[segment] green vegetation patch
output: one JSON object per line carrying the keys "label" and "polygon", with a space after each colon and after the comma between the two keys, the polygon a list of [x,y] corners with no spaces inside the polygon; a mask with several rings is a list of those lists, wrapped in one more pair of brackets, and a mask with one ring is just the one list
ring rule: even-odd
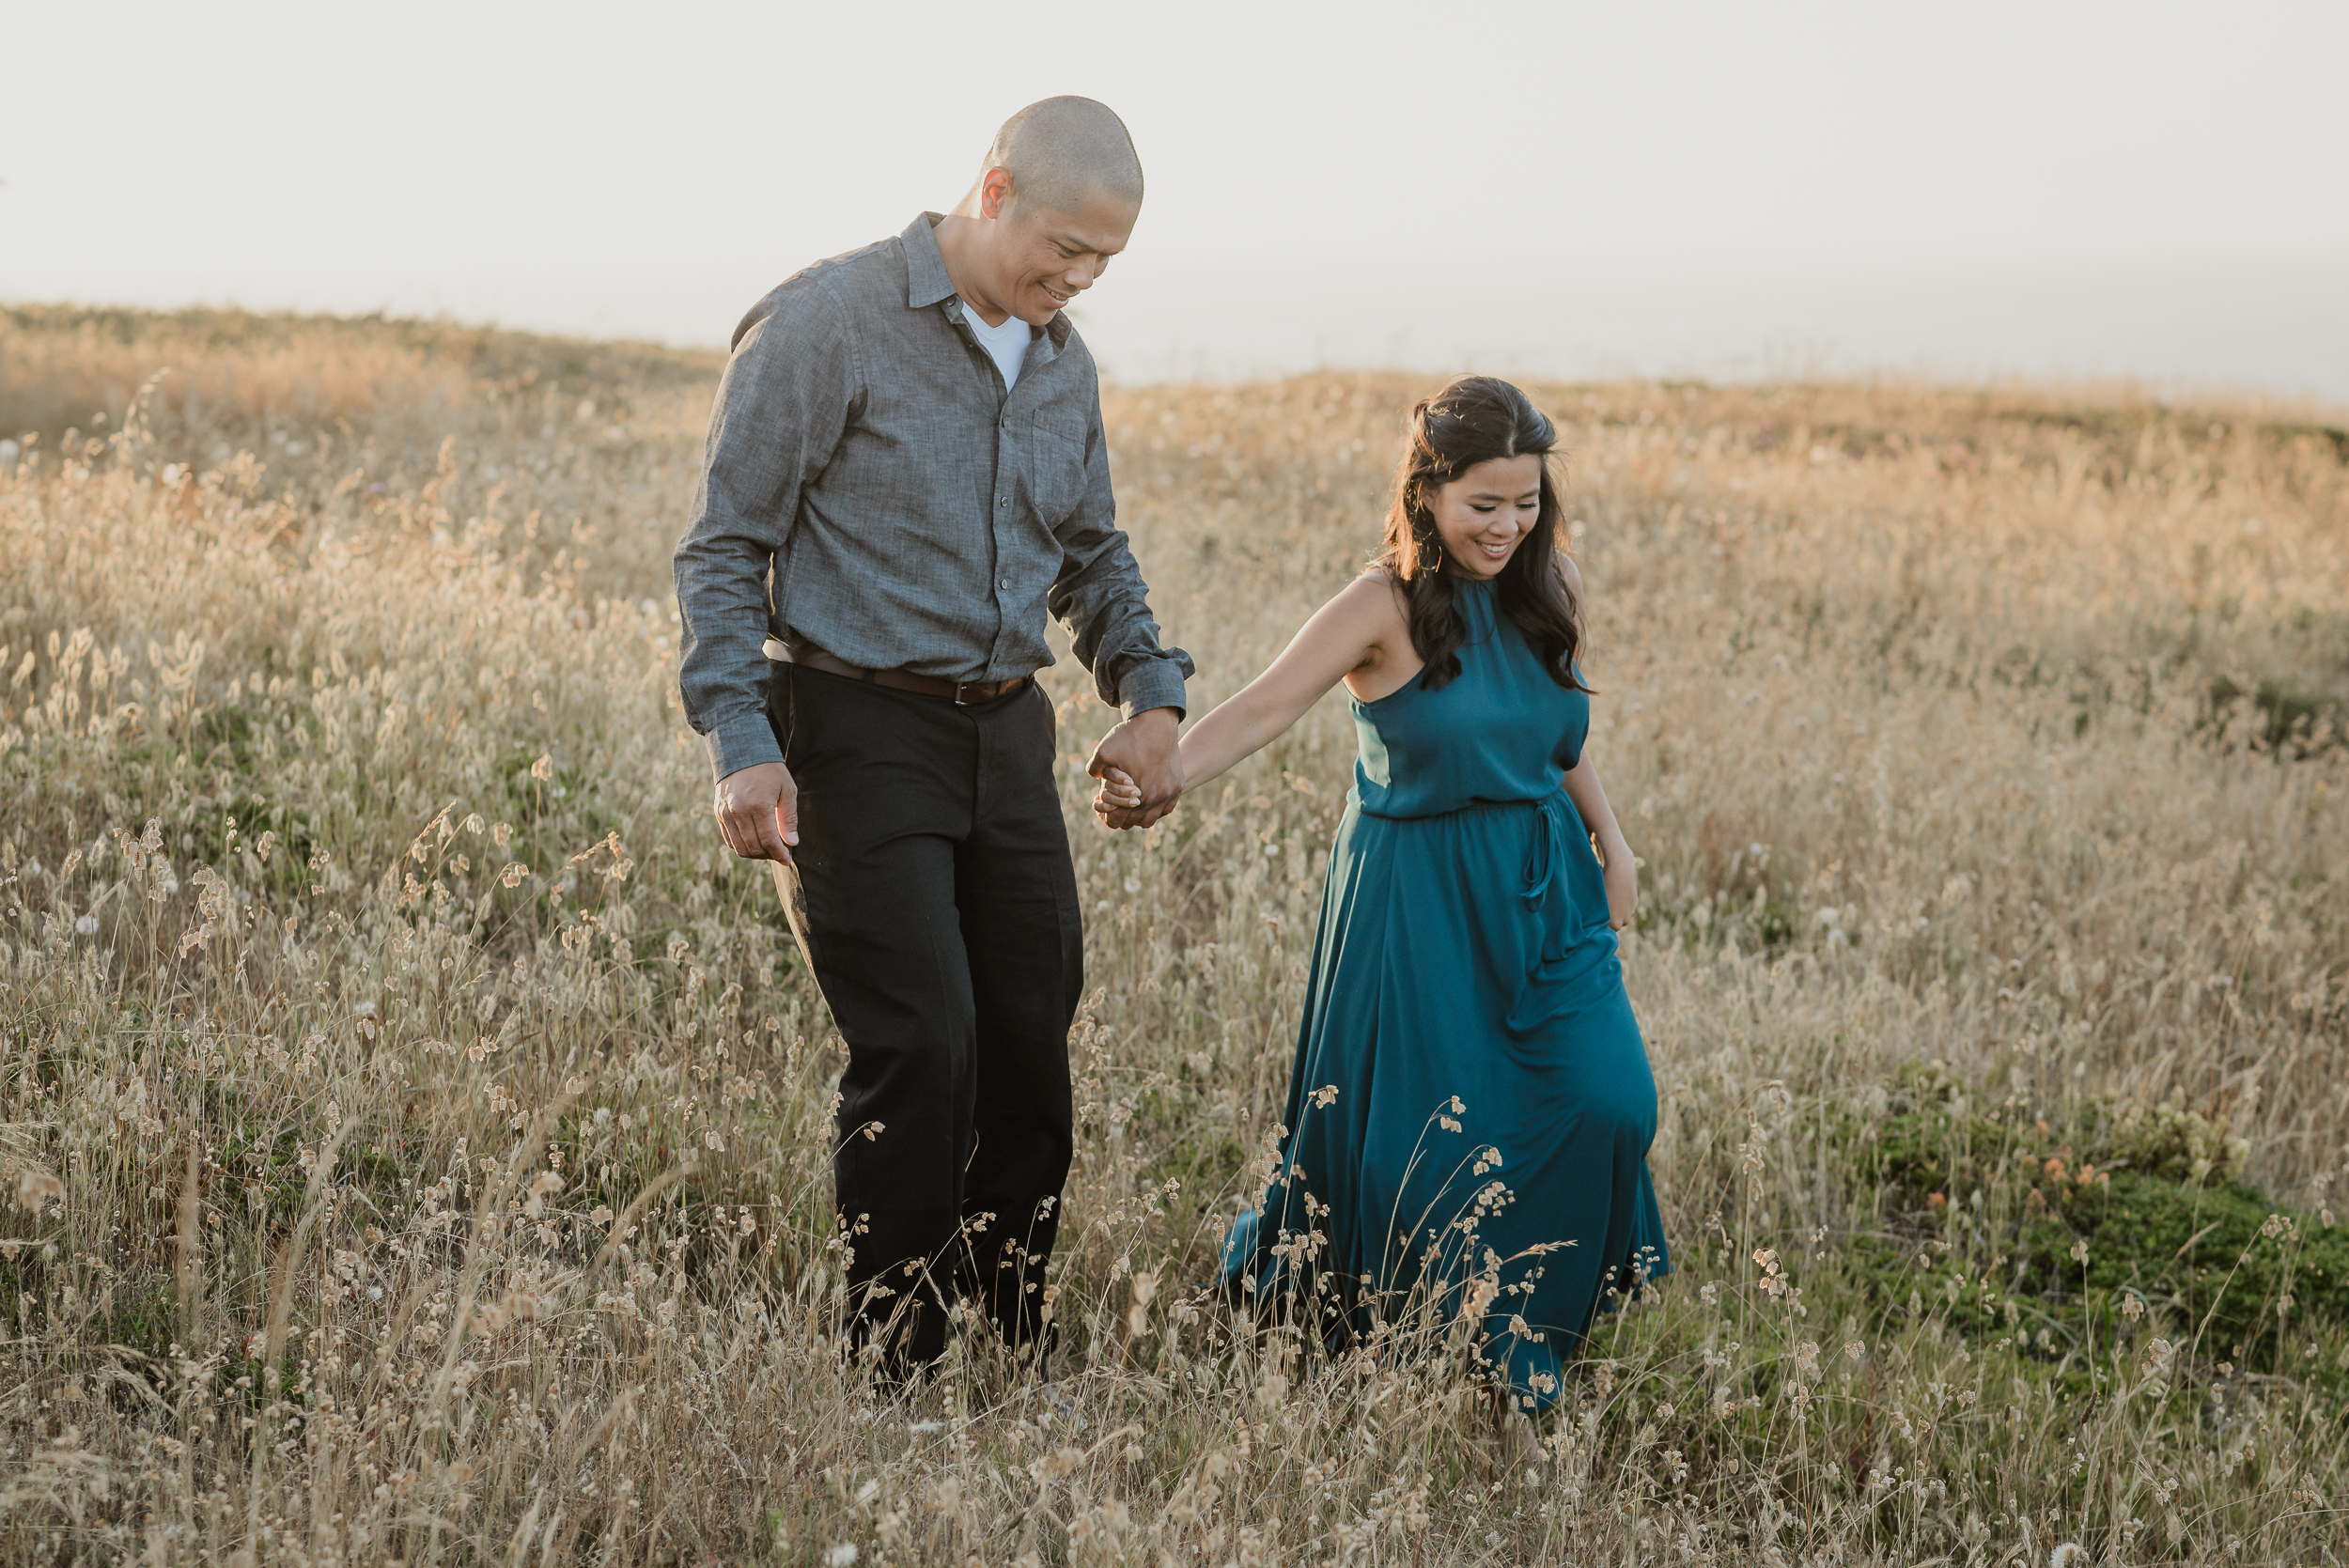
{"label": "green vegetation patch", "polygon": [[[2073,1135],[2061,1137],[2045,1122],[1968,1110],[1963,1092],[1931,1075],[1919,1076],[1907,1101],[1877,1123],[1870,1148],[1885,1228],[1855,1241],[1853,1259],[1870,1289],[1890,1307],[1944,1310],[1953,1326],[1978,1336],[2003,1334],[2050,1358],[2111,1341],[2126,1324],[2162,1334],[2192,1359],[2279,1373],[2310,1332],[2331,1339],[2349,1327],[2349,1231],[2330,1223],[2331,1215],[2295,1212],[2238,1178],[2249,1148],[2211,1119],[2180,1104],[2091,1108]],[[2332,1366],[2325,1379],[2349,1388],[2349,1370]]]}

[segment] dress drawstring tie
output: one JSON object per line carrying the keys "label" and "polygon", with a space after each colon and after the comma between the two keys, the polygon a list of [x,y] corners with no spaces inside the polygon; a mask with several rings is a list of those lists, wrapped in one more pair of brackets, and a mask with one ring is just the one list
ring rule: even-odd
{"label": "dress drawstring tie", "polygon": [[1569,831],[1564,818],[1564,796],[1563,791],[1554,791],[1534,803],[1537,811],[1533,837],[1523,874],[1527,884],[1521,893],[1529,909],[1540,909],[1555,877]]}

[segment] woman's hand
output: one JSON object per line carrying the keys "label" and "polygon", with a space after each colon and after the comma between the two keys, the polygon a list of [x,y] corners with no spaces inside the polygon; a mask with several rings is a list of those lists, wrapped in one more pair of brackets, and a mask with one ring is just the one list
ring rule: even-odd
{"label": "woman's hand", "polygon": [[1631,924],[1636,909],[1637,896],[1637,862],[1626,844],[1618,838],[1603,847],[1604,877],[1610,928],[1619,931]]}
{"label": "woman's hand", "polygon": [[1120,768],[1112,765],[1104,765],[1099,775],[1100,784],[1091,806],[1106,825],[1112,825],[1108,820],[1115,814],[1136,812],[1142,807],[1143,792],[1139,784]]}

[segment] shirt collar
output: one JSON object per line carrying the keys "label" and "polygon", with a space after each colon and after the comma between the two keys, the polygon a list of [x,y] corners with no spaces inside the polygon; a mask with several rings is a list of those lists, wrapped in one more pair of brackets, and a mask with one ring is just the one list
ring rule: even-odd
{"label": "shirt collar", "polygon": [[933,230],[941,215],[924,210],[901,234],[907,261],[909,308],[926,308],[956,294]]}
{"label": "shirt collar", "polygon": [[[924,210],[901,234],[907,262],[909,308],[921,309],[957,296],[933,231],[941,215]],[[1065,347],[1073,327],[1064,312],[1056,312],[1044,328],[1055,349]]]}

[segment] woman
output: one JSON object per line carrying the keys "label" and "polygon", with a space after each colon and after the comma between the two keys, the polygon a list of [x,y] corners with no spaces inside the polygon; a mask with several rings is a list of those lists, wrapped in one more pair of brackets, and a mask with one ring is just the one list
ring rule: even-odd
{"label": "woman", "polygon": [[[1207,783],[1284,732],[1338,679],[1348,685],[1360,744],[1355,781],[1332,851],[1286,1112],[1280,1165],[1260,1207],[1238,1217],[1221,1251],[1225,1282],[1268,1308],[1310,1303],[1336,1337],[1426,1310],[1436,1322],[1478,1318],[1480,1358],[1517,1412],[1546,1407],[1603,1297],[1669,1266],[1646,1157],[1657,1116],[1654,1080],[1622,982],[1615,934],[1634,912],[1635,863],[1583,745],[1590,706],[1574,660],[1581,640],[1579,575],[1558,547],[1559,501],[1548,463],[1556,430],[1516,386],[1491,378],[1463,378],[1416,407],[1377,566],[1321,608],[1266,673],[1191,728],[1179,748],[1187,789]],[[1096,809],[1131,809],[1140,793],[1112,775]]]}

